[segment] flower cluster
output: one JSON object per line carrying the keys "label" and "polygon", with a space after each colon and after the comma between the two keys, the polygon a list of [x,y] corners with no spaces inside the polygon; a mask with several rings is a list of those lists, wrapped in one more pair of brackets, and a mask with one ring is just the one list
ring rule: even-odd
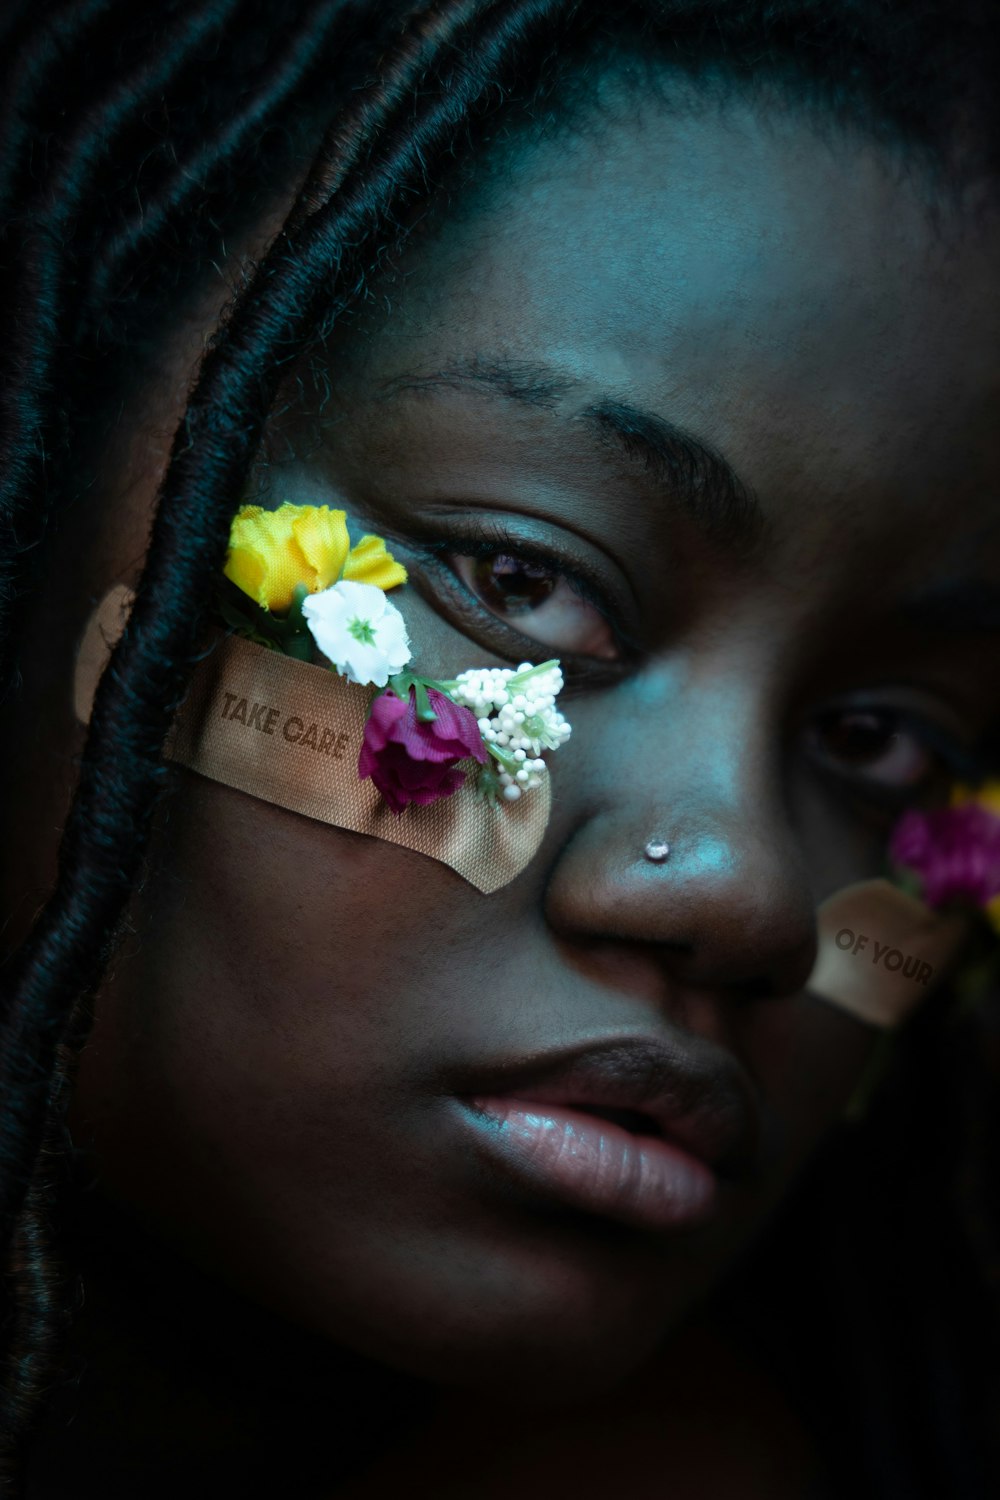
{"label": "flower cluster", "polygon": [[1000,782],[990,782],[975,790],[959,785],[952,792],[950,806],[926,811],[913,809],[904,814],[893,830],[889,848],[891,862],[918,876],[923,900],[932,908],[958,902],[982,908],[995,930],[1000,934]]}
{"label": "flower cluster", "polygon": [[406,582],[406,570],[388,553],[383,538],[367,534],[352,547],[344,512],[324,506],[297,506],[287,502],[272,512],[251,504],[242,507],[232,522],[224,574],[256,607],[256,615],[249,619],[230,598],[224,610],[227,619],[252,637],[303,659],[312,658],[310,639],[348,681],[382,687],[409,662],[411,654],[403,616],[385,597],[385,591]]}
{"label": "flower cluster", "polygon": [[[373,706],[359,765],[361,777],[370,776],[395,812],[401,812],[408,801],[425,802],[452,794],[465,781],[465,774],[455,769],[462,758],[478,760],[478,789],[493,803],[500,795],[509,802],[540,786],[547,769],[540,752],[558,748],[570,736],[570,726],[554,702],[564,683],[558,662],[552,661],[536,666],[524,662],[517,668],[471,668],[449,682],[437,682],[408,673],[399,675]],[[490,757],[497,763],[496,772],[486,765]],[[393,729],[387,737],[384,726],[391,721]],[[412,763],[404,767],[403,758],[408,756]]]}
{"label": "flower cluster", "polygon": [[570,726],[554,703],[564,683],[558,662],[470,670],[445,683],[403,671],[412,657],[403,616],[384,594],[407,580],[406,570],[390,555],[382,538],[368,534],[352,547],[344,511],[285,503],[274,511],[243,505],[232,524],[219,607],[226,622],[254,641],[310,662],[317,648],[336,671],[352,683],[387,689],[371,703],[358,765],[360,779],[370,778],[396,815],[411,803],[426,805],[453,794],[467,779],[461,761],[472,762],[485,796],[513,801],[540,785],[546,770],[541,751],[557,749],[570,735]]}
{"label": "flower cluster", "polygon": [[507,801],[539,786],[546,768],[541,756],[542,749],[555,750],[569,738],[572,728],[554,703],[563,686],[563,676],[557,660],[537,665],[523,663],[517,668],[487,668],[466,670],[447,686],[450,696],[473,711],[486,748],[499,765],[498,782]]}

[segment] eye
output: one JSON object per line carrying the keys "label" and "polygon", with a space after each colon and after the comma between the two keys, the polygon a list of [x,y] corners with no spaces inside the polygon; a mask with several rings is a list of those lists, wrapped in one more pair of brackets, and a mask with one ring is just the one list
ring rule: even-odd
{"label": "eye", "polygon": [[[942,760],[950,759],[949,746],[941,746],[942,733],[897,710],[876,708],[846,707],[825,711],[806,729],[805,740],[808,751],[825,766],[857,781],[870,782],[883,789],[903,793],[921,788],[942,766]],[[953,755],[957,759],[961,753],[956,744]]]}
{"label": "eye", "polygon": [[519,633],[543,644],[548,650],[607,660],[617,660],[619,652],[613,630],[601,610],[552,562],[534,560],[513,552],[496,550],[477,555],[446,554],[444,560],[475,599],[494,617],[512,624]]}

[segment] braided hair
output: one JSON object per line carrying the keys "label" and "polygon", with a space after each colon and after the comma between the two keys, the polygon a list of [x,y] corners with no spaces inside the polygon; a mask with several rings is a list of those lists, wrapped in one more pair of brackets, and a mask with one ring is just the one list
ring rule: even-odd
{"label": "braided hair", "polygon": [[[899,5],[883,0],[631,0],[609,12],[593,0],[282,1],[278,20],[273,0],[9,0],[0,22],[0,253],[7,304],[0,341],[0,672],[8,704],[17,702],[18,662],[60,515],[78,502],[78,459],[110,404],[125,359],[153,355],[176,301],[292,173],[302,181],[286,221],[215,329],[174,441],[130,624],[100,685],[51,897],[0,973],[0,1259],[3,1263],[1,1449],[13,1466],[55,1357],[72,1297],[51,1253],[52,1212],[67,1147],[63,1123],[72,1061],[85,1037],[87,1008],[112,953],[168,774],[161,747],[202,647],[213,578],[287,372],[352,309],[428,208],[517,109],[531,119],[540,98],[586,97],[586,60],[618,50],[657,57],[706,78],[778,85],[818,111],[848,119],[954,173],[959,139],[967,162],[996,175],[998,136],[991,113],[998,43],[989,0]],[[988,1460],[971,1431],[988,1423],[988,1391],[967,1389],[972,1350],[989,1332],[972,1289],[998,1277],[1000,1226],[985,1167],[998,1129],[986,1072],[971,1034],[953,1044],[954,1070],[942,1069],[937,1010],[914,1024],[878,1113],[884,1144],[869,1162],[902,1161],[921,1113],[914,1079],[934,1049],[940,1096],[962,1102],[932,1145],[942,1170],[943,1229],[907,1258],[909,1272],[889,1295],[868,1260],[845,1272],[861,1233],[842,1205],[865,1199],[835,1152],[788,1222],[830,1244],[831,1329],[853,1318],[865,1378],[854,1446],[878,1495],[978,1495]],[[953,1303],[927,1295],[929,1275],[951,1277]],[[760,1285],[787,1286],[776,1260]],[[883,1224],[879,1243],[898,1244],[900,1231]]]}

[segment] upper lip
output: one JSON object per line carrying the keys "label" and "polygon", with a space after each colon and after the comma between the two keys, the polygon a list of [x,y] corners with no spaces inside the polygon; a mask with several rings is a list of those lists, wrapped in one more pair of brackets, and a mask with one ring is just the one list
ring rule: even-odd
{"label": "upper lip", "polygon": [[[501,1061],[491,1069],[477,1069],[474,1084],[455,1091],[467,1097],[506,1096],[532,1102],[577,1106],[614,1117],[615,1111],[641,1116],[652,1130],[692,1153],[722,1176],[742,1175],[750,1166],[756,1149],[760,1124],[755,1094],[745,1072],[731,1055],[699,1039],[620,1035]],[[632,1128],[645,1128],[639,1121]]]}

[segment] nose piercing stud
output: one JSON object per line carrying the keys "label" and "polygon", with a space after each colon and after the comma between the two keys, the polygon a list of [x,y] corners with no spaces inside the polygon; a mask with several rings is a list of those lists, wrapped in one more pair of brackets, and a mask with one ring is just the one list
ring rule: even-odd
{"label": "nose piercing stud", "polygon": [[670,852],[670,844],[661,838],[653,838],[646,845],[643,852],[646,859],[657,864],[665,862]]}

